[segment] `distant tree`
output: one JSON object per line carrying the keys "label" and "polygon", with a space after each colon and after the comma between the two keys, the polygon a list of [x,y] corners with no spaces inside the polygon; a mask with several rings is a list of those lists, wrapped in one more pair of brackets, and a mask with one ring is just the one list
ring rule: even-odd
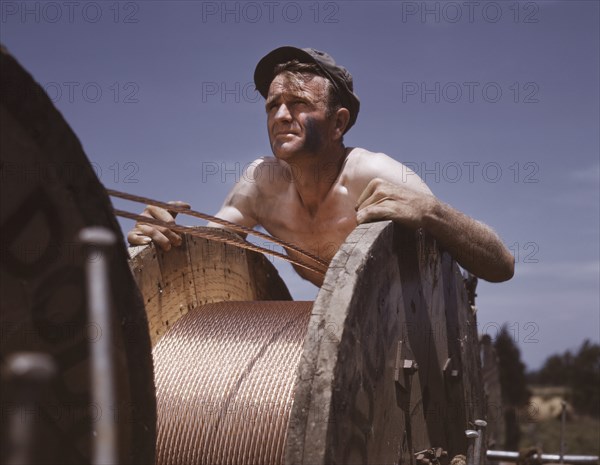
{"label": "distant tree", "polygon": [[528,402],[531,394],[527,388],[525,372],[525,365],[521,362],[520,352],[505,324],[501,329],[497,337],[494,345],[498,359],[499,376],[502,392],[503,403],[505,406],[505,417],[506,437],[505,448],[509,450],[518,450],[520,437],[520,431],[517,419],[516,410],[520,407],[525,406]]}
{"label": "distant tree", "polygon": [[596,417],[600,417],[600,344],[592,344],[589,340],[585,340],[573,360],[572,370],[570,376],[573,407],[580,413],[585,413]]}
{"label": "distant tree", "polygon": [[506,325],[501,328],[494,344],[499,363],[499,372],[503,401],[508,404],[518,407],[525,406],[528,402],[531,394],[527,388],[525,373],[525,366],[521,360],[520,351],[514,341]]}
{"label": "distant tree", "polygon": [[536,384],[555,386],[563,386],[570,385],[571,381],[573,365],[573,356],[568,350],[563,354],[556,354],[548,357],[540,370],[536,373],[534,377]]}
{"label": "distant tree", "polygon": [[591,415],[600,418],[600,346],[586,339],[574,356],[568,349],[564,353],[550,356],[538,372],[532,373],[529,377],[531,381],[541,385],[564,386],[570,388],[571,396],[570,401],[577,412]]}

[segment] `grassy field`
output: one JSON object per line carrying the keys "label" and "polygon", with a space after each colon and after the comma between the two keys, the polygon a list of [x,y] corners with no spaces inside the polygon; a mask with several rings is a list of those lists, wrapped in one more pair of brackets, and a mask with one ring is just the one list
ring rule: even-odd
{"label": "grassy field", "polygon": [[[571,414],[566,422],[565,431],[565,454],[600,455],[600,419],[583,415]],[[520,448],[539,447],[545,453],[559,453],[560,443],[560,418],[541,419],[537,418],[528,418],[527,415],[522,415],[520,424],[521,432]],[[531,386],[530,389],[534,395],[548,401],[556,397],[569,399],[569,392],[564,388],[544,388]]]}
{"label": "grassy field", "polygon": [[[581,416],[566,422],[565,431],[565,454],[600,455],[600,420],[591,417]],[[521,424],[521,430],[522,434],[521,443],[521,448],[530,447],[540,447],[544,453],[558,453],[560,446],[560,421],[557,419],[524,424]]]}

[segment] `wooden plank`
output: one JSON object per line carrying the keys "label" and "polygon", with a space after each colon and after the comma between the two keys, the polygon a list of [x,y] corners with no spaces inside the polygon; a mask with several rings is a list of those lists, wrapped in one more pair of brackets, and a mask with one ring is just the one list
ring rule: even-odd
{"label": "wooden plank", "polygon": [[[200,303],[215,302],[225,300],[254,300],[251,284],[252,279],[250,276],[246,251],[228,244],[199,238],[190,237],[188,238],[199,246],[190,249],[190,260],[193,265],[195,282]],[[235,237],[234,233],[229,233],[225,231],[212,229],[211,233],[219,233],[225,236]]]}
{"label": "wooden plank", "polygon": [[448,274],[448,279],[452,279],[456,290],[455,296],[457,304],[458,336],[460,343],[461,373],[464,407],[465,405],[464,416],[467,425],[472,428],[476,419],[485,419],[485,397],[482,380],[479,341],[477,331],[476,308],[470,304],[464,285],[464,278],[458,268],[454,264],[453,272]]}
{"label": "wooden plank", "polygon": [[481,344],[482,373],[485,395],[486,393],[486,412],[488,424],[486,430],[489,448],[496,448],[504,444],[503,438],[504,434],[504,421],[501,386],[499,379],[499,370],[497,356],[490,336],[486,334],[481,337],[480,346]]}
{"label": "wooden plank", "polygon": [[433,447],[446,447],[447,439],[443,425],[445,400],[442,369],[447,357],[438,335],[445,341],[445,321],[443,297],[440,292],[440,270],[438,264],[439,258],[432,241],[418,234],[404,230],[399,233],[401,251],[400,270],[404,294],[403,304],[406,315],[409,342],[419,366],[418,374],[422,388],[421,399],[425,422],[414,421],[413,426],[413,445],[417,451]]}
{"label": "wooden plank", "polygon": [[248,272],[251,277],[250,283],[255,300],[292,300],[292,296],[270,260],[260,253],[252,251],[244,251],[248,262]]}
{"label": "wooden plank", "polygon": [[135,280],[143,296],[144,303],[148,320],[148,324],[152,347],[153,347],[164,332],[164,327],[163,320],[169,316],[163,315],[162,295],[161,291],[165,286],[158,261],[156,249],[152,246],[146,246],[142,248],[136,247],[136,253],[129,263]]}
{"label": "wooden plank", "polygon": [[[395,381],[396,357],[404,323],[398,304],[403,300],[398,264],[389,261],[394,255],[392,244],[393,228],[389,222],[359,226],[350,236],[333,260],[320,293],[315,302],[298,374],[294,405],[286,442],[286,463],[318,464],[323,463],[395,463],[402,457],[406,460],[410,455],[409,440],[406,436],[404,404],[400,391],[410,385],[410,381],[403,380],[403,389]],[[418,378],[414,378],[408,392],[418,391]]]}
{"label": "wooden plank", "polygon": [[[444,253],[442,257],[443,276],[444,280],[445,308],[447,327],[447,337],[448,357],[446,369],[444,373],[445,388],[447,401],[447,420],[445,424],[448,440],[450,457],[463,453],[467,447],[467,443],[464,431],[470,428],[468,416],[465,403],[468,397],[464,392],[465,384],[469,382],[469,378],[465,376],[465,371],[463,367],[464,353],[464,341],[462,337],[461,325],[465,324],[464,318],[459,317],[459,313],[464,315],[465,309],[459,306],[458,294],[462,286],[462,277],[453,272],[456,265],[449,254]],[[461,279],[457,283],[457,278]]]}

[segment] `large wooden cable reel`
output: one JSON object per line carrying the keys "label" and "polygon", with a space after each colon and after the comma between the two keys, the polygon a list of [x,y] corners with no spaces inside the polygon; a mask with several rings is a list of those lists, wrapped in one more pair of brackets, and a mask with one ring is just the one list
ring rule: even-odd
{"label": "large wooden cable reel", "polygon": [[[475,418],[481,418],[483,405],[478,380],[477,338],[473,314],[469,312],[460,271],[447,255],[440,257],[433,242],[389,222],[359,226],[349,237],[332,262],[324,284],[314,304],[309,330],[329,324],[334,337],[328,341],[323,338],[305,343],[287,443],[286,463],[412,463],[414,452],[435,447],[444,447],[450,458],[467,450],[463,432]],[[449,345],[447,335],[453,329],[462,342],[459,346]],[[457,376],[450,377],[449,366],[457,367]],[[455,328],[448,327],[454,320],[460,324]],[[318,422],[313,419],[325,416],[326,422]]]}
{"label": "large wooden cable reel", "polygon": [[[127,265],[127,250],[121,239],[111,256],[109,268],[112,287],[114,334],[113,361],[116,374],[116,396],[114,405],[97,405],[91,398],[90,363],[90,346],[104,331],[87,320],[84,264],[88,258],[77,241],[78,233],[86,226],[102,226],[122,236],[109,199],[87,159],[77,138],[42,89],[5,49],[0,52],[0,154],[1,158],[0,207],[1,256],[0,267],[1,330],[0,351],[3,363],[13,354],[34,352],[48,355],[57,367],[57,374],[50,388],[19,420],[21,428],[34,423],[38,429],[30,459],[36,463],[70,464],[90,463],[90,452],[94,428],[100,416],[112,416],[119,440],[117,454],[120,464],[153,463],[154,457],[156,411],[150,342],[143,302]],[[13,401],[20,393],[7,388],[3,378],[2,399],[2,463],[14,452],[9,447],[8,417],[19,413]]]}
{"label": "large wooden cable reel", "polygon": [[[255,279],[263,272],[244,258],[247,251],[232,252],[229,245],[219,245],[221,252],[208,252],[210,242],[186,237],[182,249],[164,253],[148,247],[134,257],[131,264],[146,299],[154,346],[158,411],[157,463],[260,463],[317,464],[414,463],[414,452],[441,446],[450,458],[467,450],[464,432],[476,418],[483,418],[484,403],[480,379],[475,321],[466,297],[461,273],[447,254],[440,255],[432,241],[389,222],[358,226],[334,257],[315,303],[264,300],[288,298],[277,278],[263,290],[263,300],[258,302]],[[169,295],[178,297],[169,309],[155,303]],[[148,278],[159,270],[165,284]],[[207,294],[201,283],[219,283]],[[233,299],[241,302],[214,302]],[[167,288],[177,286],[177,293]],[[194,284],[200,295],[191,290]]]}

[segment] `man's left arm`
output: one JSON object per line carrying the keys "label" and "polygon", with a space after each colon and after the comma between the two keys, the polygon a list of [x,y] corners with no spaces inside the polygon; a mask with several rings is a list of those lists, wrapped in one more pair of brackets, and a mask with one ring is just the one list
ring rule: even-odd
{"label": "man's left arm", "polygon": [[[356,203],[358,224],[381,220],[391,220],[415,229],[421,228],[434,237],[440,246],[447,250],[461,266],[478,277],[491,282],[502,282],[510,279],[514,273],[514,258],[496,233],[488,226],[471,218],[437,199],[423,182],[413,173],[416,179],[413,183],[390,181],[399,165],[403,170],[408,169],[392,159],[394,166],[387,166],[385,179],[377,178],[371,180]],[[406,171],[403,171],[400,179],[406,179]]]}

